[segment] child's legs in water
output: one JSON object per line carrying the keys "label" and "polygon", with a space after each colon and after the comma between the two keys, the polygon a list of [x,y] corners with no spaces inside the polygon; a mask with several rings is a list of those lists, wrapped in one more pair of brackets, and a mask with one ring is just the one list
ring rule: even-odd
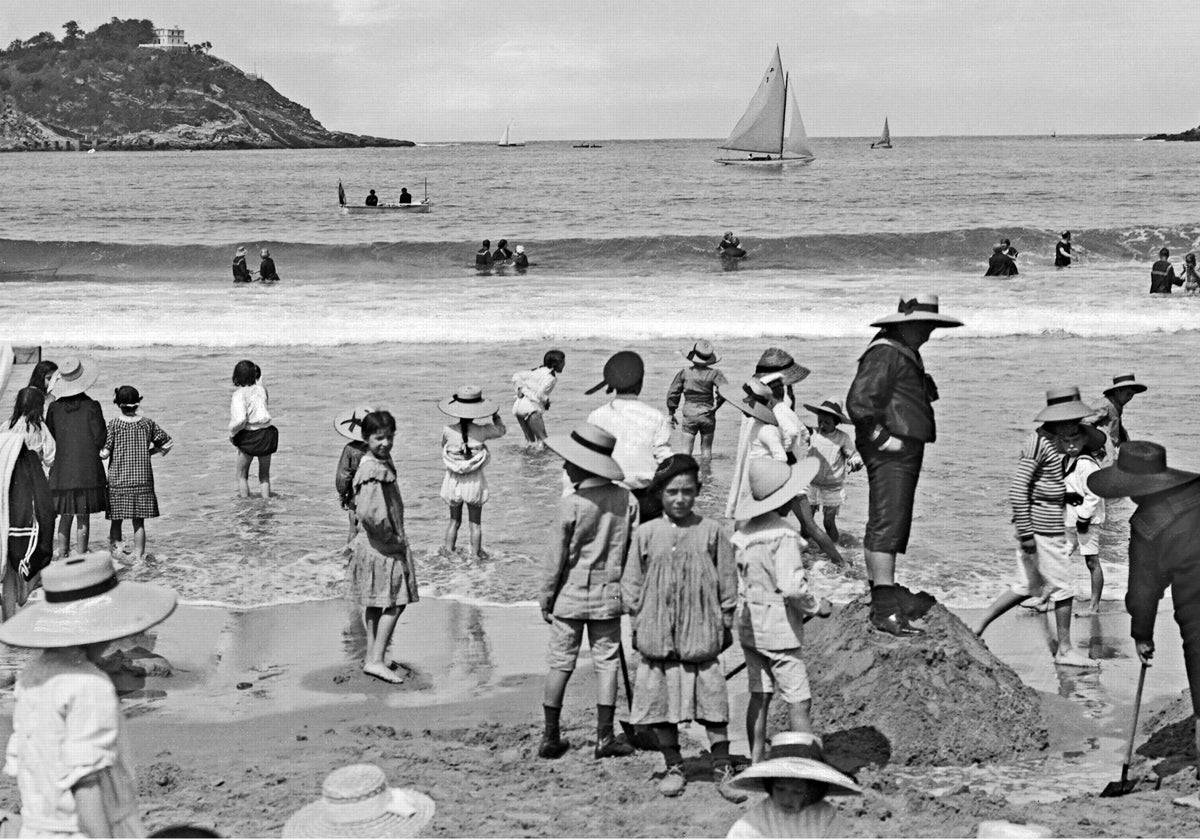
{"label": "child's legs in water", "polygon": [[364,625],[367,631],[367,648],[363,666],[364,672],[390,683],[401,683],[403,679],[388,668],[384,658],[399,617],[405,608],[404,604],[387,608],[377,607],[366,607],[364,611]]}
{"label": "child's legs in water", "polygon": [[270,483],[270,477],[271,455],[258,456],[258,475],[260,483],[260,496],[265,499],[269,499],[271,494]]}
{"label": "child's legs in water", "polygon": [[467,504],[469,533],[470,537],[470,553],[469,557],[472,559],[480,559],[483,553],[481,545],[482,539],[481,520],[482,508],[482,504]]}
{"label": "child's legs in water", "polygon": [[712,460],[712,450],[715,432],[710,431],[701,433],[701,458]]}
{"label": "child's legs in water", "polygon": [[463,502],[450,502],[449,505],[449,515],[450,519],[445,534],[443,547],[447,552],[452,553],[456,550],[456,546],[457,538],[462,519],[462,514]]}
{"label": "child's legs in water", "polygon": [[238,495],[243,498],[247,498],[249,495],[248,477],[250,465],[253,457],[238,449],[236,453],[235,470],[235,476],[237,483],[238,491]]}
{"label": "child's legs in water", "polygon": [[90,514],[64,514],[59,517],[58,534],[58,541],[61,552],[61,556],[65,557],[71,554],[71,545],[72,523],[77,521],[78,535],[78,552],[82,554],[88,551],[90,532]]}
{"label": "child's legs in water", "polygon": [[1098,555],[1085,555],[1084,559],[1090,573],[1091,583],[1091,598],[1090,609],[1092,613],[1098,613],[1104,585],[1104,575]]}
{"label": "child's legs in water", "polygon": [[841,537],[836,524],[836,520],[839,508],[835,506],[824,506],[822,509],[824,528],[830,539],[836,544]]}
{"label": "child's legs in water", "polygon": [[109,544],[110,550],[114,551],[118,550],[120,544],[123,540],[123,520],[114,518],[110,521]]}
{"label": "child's legs in water", "polygon": [[133,539],[134,544],[133,551],[134,560],[139,560],[145,557],[146,537],[144,518],[133,517],[132,522],[134,532]]}

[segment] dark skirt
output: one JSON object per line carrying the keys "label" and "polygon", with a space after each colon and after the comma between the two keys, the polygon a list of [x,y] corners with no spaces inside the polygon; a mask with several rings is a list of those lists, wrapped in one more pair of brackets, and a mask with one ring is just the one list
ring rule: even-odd
{"label": "dark skirt", "polygon": [[107,511],[107,489],[103,487],[88,488],[53,491],[56,513],[60,515],[89,514]]}
{"label": "dark skirt", "polygon": [[243,429],[234,435],[232,442],[244,454],[254,457],[260,457],[274,454],[278,447],[278,429],[272,425],[263,429],[255,430]]}

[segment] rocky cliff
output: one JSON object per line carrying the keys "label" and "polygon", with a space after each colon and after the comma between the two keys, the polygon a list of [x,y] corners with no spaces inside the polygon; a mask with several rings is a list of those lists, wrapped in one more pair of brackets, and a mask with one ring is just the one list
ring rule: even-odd
{"label": "rocky cliff", "polygon": [[1163,133],[1145,137],[1144,140],[1184,141],[1200,141],[1200,127],[1196,127],[1182,132],[1169,134]]}

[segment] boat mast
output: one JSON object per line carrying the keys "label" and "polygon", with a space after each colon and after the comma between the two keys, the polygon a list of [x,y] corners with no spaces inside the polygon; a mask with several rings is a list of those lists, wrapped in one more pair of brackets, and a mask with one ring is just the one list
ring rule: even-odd
{"label": "boat mast", "polygon": [[787,106],[790,74],[785,73],[784,94],[783,108],[781,110],[781,120],[779,128],[779,151],[780,157],[782,160],[785,140]]}

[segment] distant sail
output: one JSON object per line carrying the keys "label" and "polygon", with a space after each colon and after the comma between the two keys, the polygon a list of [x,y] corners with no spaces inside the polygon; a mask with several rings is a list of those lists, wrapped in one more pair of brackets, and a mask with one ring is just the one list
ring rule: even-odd
{"label": "distant sail", "polygon": [[786,82],[782,69],[778,45],[772,59],[746,111],[734,128],[730,136],[719,148],[766,154],[782,154],[786,98]]}
{"label": "distant sail", "polygon": [[347,205],[346,197],[342,182],[339,179],[338,192],[339,204],[343,206]]}
{"label": "distant sail", "polygon": [[524,142],[519,140],[511,139],[512,129],[513,123],[510,122],[506,127],[502,136],[497,145],[503,147],[525,146]]}
{"label": "distant sail", "polygon": [[784,151],[803,158],[815,158],[815,154],[810,146],[801,115],[795,99],[794,89],[789,85],[788,92],[789,106],[792,116],[791,131],[785,146]]}
{"label": "distant sail", "polygon": [[885,121],[882,133],[879,140],[871,144],[871,148],[892,148],[890,136],[890,131],[888,123],[888,119],[885,115]]}

